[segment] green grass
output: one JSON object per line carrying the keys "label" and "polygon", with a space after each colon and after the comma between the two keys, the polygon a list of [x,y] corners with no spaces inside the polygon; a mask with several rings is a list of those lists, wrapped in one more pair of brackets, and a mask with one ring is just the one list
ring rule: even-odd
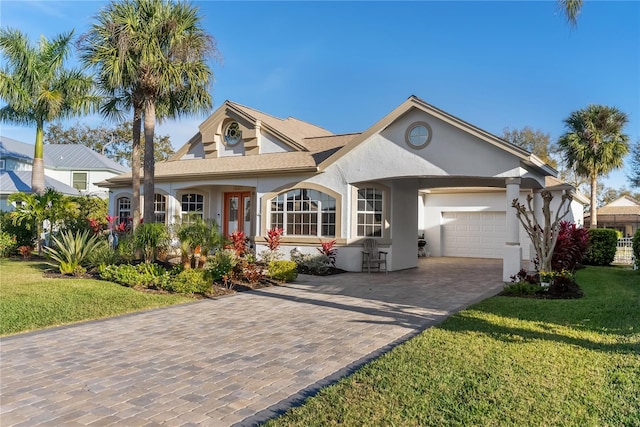
{"label": "green grass", "polygon": [[303,405],[268,423],[267,426],[562,426],[640,426],[640,272],[616,268],[590,267],[578,272],[577,279],[587,296],[577,300],[543,300],[503,297],[494,297],[461,312],[400,346],[334,385],[322,390]]}
{"label": "green grass", "polygon": [[87,320],[109,317],[121,314],[175,304],[194,300],[180,295],[142,293],[129,288],[105,281],[84,279],[44,278],[42,272],[53,267],[45,262],[30,262],[0,259],[0,336]]}

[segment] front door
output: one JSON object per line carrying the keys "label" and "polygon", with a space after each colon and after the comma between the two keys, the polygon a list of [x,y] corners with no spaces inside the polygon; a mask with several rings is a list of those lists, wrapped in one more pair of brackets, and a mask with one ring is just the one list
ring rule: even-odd
{"label": "front door", "polygon": [[243,231],[247,237],[251,232],[251,218],[252,214],[251,209],[251,192],[230,192],[228,193],[224,193],[224,207],[223,227],[224,235],[228,236],[235,231]]}

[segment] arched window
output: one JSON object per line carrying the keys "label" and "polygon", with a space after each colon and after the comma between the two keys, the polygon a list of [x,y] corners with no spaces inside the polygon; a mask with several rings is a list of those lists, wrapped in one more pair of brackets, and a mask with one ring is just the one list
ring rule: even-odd
{"label": "arched window", "polygon": [[336,202],[334,197],[313,189],[301,188],[282,193],[272,199],[270,203],[270,228],[284,228],[284,234],[290,236],[302,236],[335,237],[336,229]]}
{"label": "arched window", "polygon": [[121,197],[116,200],[116,215],[118,218],[118,224],[123,223],[128,225],[132,222],[131,203],[131,199],[128,197]]}
{"label": "arched window", "polygon": [[166,196],[156,193],[154,196],[154,209],[155,219],[156,223],[166,223],[166,207],[167,203],[166,200]]}

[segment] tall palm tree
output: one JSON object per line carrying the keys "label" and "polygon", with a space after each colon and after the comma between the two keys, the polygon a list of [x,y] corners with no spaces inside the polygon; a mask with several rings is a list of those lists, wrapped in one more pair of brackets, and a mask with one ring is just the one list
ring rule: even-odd
{"label": "tall palm tree", "polygon": [[31,185],[33,193],[44,195],[44,162],[43,158],[44,146],[43,138],[45,122],[68,118],[75,115],[89,113],[100,99],[92,93],[92,79],[77,69],[64,69],[65,62],[70,52],[73,31],[59,35],[50,40],[42,36],[37,46],[32,46],[25,34],[18,30],[10,29],[0,29],[0,50],[5,58],[5,65],[0,72],[0,98],[7,104],[0,109],[0,121],[26,125],[36,125],[36,133]]}
{"label": "tall palm tree", "polygon": [[[136,129],[140,133],[140,127],[136,125],[136,118],[141,116],[144,130],[144,222],[151,222],[155,220],[153,201],[155,160],[153,141],[156,121],[195,112],[206,112],[212,107],[212,100],[209,90],[213,75],[206,61],[217,53],[213,38],[202,30],[198,9],[182,1],[174,2],[167,0],[122,0],[111,4],[100,12],[96,22],[81,43],[82,58],[86,65],[97,67],[101,87],[120,97],[128,98],[126,105],[134,110],[134,147],[136,142]],[[133,175],[133,186],[140,185]]]}
{"label": "tall palm tree", "polygon": [[597,228],[597,180],[599,176],[605,176],[613,170],[623,166],[623,159],[629,151],[629,136],[622,132],[628,121],[627,115],[614,107],[592,104],[586,108],[573,112],[564,122],[568,131],[559,138],[559,145],[568,167],[575,167],[576,174],[590,178],[591,207],[591,228]]}

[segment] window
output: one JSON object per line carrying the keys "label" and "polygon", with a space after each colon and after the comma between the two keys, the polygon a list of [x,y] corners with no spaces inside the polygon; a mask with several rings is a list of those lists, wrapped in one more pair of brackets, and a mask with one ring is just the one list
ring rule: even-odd
{"label": "window", "polygon": [[405,140],[409,147],[416,149],[420,149],[426,147],[430,143],[432,135],[432,131],[430,126],[425,122],[416,122],[409,126],[405,134]]}
{"label": "window", "polygon": [[132,222],[131,205],[131,199],[128,197],[119,197],[116,202],[116,215],[118,218],[118,224],[124,223],[124,224],[128,225]]}
{"label": "window", "polygon": [[335,237],[336,229],[336,203],[335,198],[316,190],[310,189],[295,189],[279,195],[272,199],[270,204],[271,216],[271,228],[284,228],[284,235],[295,236]]}
{"label": "window", "polygon": [[87,175],[89,175],[85,172],[73,172],[72,175],[72,187],[78,190],[86,190],[87,188]]}
{"label": "window", "polygon": [[0,170],[4,170],[5,168],[5,161],[4,159],[0,159]]}
{"label": "window", "polygon": [[236,145],[241,140],[242,136],[242,132],[238,123],[236,122],[231,122],[226,128],[224,135],[224,138],[227,145],[232,146]]}
{"label": "window", "polygon": [[204,196],[199,194],[192,193],[190,194],[183,194],[181,197],[181,217],[183,223],[188,224],[192,222],[196,218],[203,219],[204,201]]}
{"label": "window", "polygon": [[376,188],[363,188],[358,190],[357,195],[357,235],[360,237],[382,237],[383,225],[383,191]]}
{"label": "window", "polygon": [[166,223],[166,196],[156,193],[154,196],[154,207],[155,221],[158,223]]}

